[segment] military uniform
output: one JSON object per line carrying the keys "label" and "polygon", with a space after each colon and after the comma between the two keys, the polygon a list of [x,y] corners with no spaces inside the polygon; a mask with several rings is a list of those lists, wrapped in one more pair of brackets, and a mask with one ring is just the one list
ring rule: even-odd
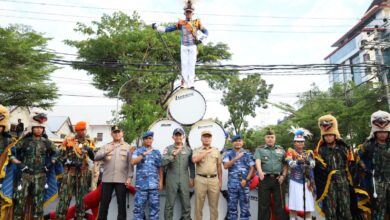
{"label": "military uniform", "polygon": [[91,177],[88,166],[88,157],[92,160],[94,160],[94,152],[93,154],[94,145],[92,141],[84,138],[82,139],[75,137],[68,137],[61,146],[60,151],[60,159],[64,165],[64,170],[61,187],[59,194],[59,201],[56,212],[56,219],[60,220],[64,220],[73,195],[75,196],[76,204],[76,214],[75,216],[77,220],[81,220],[84,218],[85,212],[83,205],[83,197],[88,193]]}
{"label": "military uniform", "polygon": [[[57,149],[53,142],[44,137],[36,138],[31,135],[20,140],[15,146],[16,157],[20,162],[26,166],[22,168],[21,180],[15,192],[16,207],[14,213],[14,219],[22,219],[24,215],[24,206],[29,196],[32,196],[32,204],[34,208],[32,211],[34,219],[38,219],[43,218],[43,211],[44,195],[45,191],[44,187],[46,184],[46,171],[51,165],[52,160],[57,161]],[[10,159],[14,159],[13,155]],[[48,155],[50,159],[46,159]]]}
{"label": "military uniform", "polygon": [[192,150],[188,146],[184,146],[178,155],[174,156],[173,153],[178,148],[174,145],[172,145],[167,147],[164,151],[162,158],[161,166],[165,167],[166,173],[166,197],[165,210],[164,215],[166,220],[173,219],[173,210],[175,201],[178,194],[181,202],[182,208],[182,214],[181,219],[187,220],[191,218],[190,216],[191,212],[190,200],[189,185],[189,178],[194,179],[195,175],[195,166],[192,160]]}
{"label": "military uniform", "polygon": [[128,178],[132,178],[133,174],[133,168],[131,164],[131,156],[130,145],[123,141],[119,142],[112,142],[105,145],[96,153],[95,157],[95,161],[103,161],[102,192],[102,196],[100,205],[99,210],[99,220],[106,220],[107,218],[108,211],[114,189],[117,198],[118,208],[118,220],[126,220],[126,194],[127,190],[125,184],[125,183]]}
{"label": "military uniform", "polygon": [[258,204],[259,208],[258,219],[270,219],[270,194],[272,193],[275,206],[276,219],[279,220],[285,219],[284,206],[283,208],[284,200],[284,184],[280,185],[277,179],[278,176],[281,175],[283,169],[284,163],[285,150],[279,145],[271,146],[264,145],[256,149],[255,155],[255,159],[261,161],[261,165],[262,171],[266,174],[263,180],[259,186],[258,193],[258,197],[259,201]]}
{"label": "military uniform", "polygon": [[[220,191],[219,186],[219,180],[217,170],[217,164],[220,164],[222,162],[221,155],[217,148],[211,147],[212,151],[205,156],[200,162],[196,163],[195,191],[195,220],[203,220],[203,214],[202,212],[206,195],[208,196],[208,202],[210,210],[210,219],[214,220],[218,219],[218,204]],[[200,154],[208,150],[201,146],[194,150],[193,156]]]}
{"label": "military uniform", "polygon": [[249,184],[248,186],[249,181],[247,180],[247,185],[244,187],[241,186],[242,179],[247,179],[249,171],[251,167],[255,165],[253,157],[251,153],[241,148],[238,152],[234,149],[230,149],[232,150],[227,151],[223,159],[224,164],[225,163],[232,160],[239,154],[243,152],[244,154],[240,159],[234,162],[233,166],[229,168],[228,177],[228,220],[234,220],[238,219],[237,203],[239,202],[240,206],[240,220],[249,220],[251,216],[249,210],[250,200],[249,191],[250,193]]}
{"label": "military uniform", "polygon": [[[134,205],[134,220],[143,220],[145,215],[144,210],[148,201],[149,203],[149,220],[159,220],[159,213],[160,201],[158,188],[160,179],[159,171],[161,164],[161,155],[158,149],[154,149],[151,153],[143,157],[141,161],[136,165],[136,191]],[[144,145],[143,147],[136,149],[133,154],[132,158],[136,158],[148,150]]]}

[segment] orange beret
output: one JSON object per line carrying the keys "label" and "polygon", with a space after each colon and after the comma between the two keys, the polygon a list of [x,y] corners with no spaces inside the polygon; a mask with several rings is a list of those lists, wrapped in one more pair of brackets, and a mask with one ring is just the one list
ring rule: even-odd
{"label": "orange beret", "polygon": [[85,121],[81,121],[79,122],[75,125],[75,129],[76,131],[81,130],[83,130],[87,128],[87,123]]}

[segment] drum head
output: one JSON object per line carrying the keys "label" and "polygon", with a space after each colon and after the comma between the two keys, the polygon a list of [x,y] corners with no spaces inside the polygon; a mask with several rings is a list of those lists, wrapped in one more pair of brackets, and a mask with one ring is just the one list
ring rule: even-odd
{"label": "drum head", "polygon": [[184,129],[176,122],[171,120],[167,120],[163,119],[164,120],[159,120],[154,123],[150,126],[149,130],[154,132],[154,138],[153,145],[152,143],[153,148],[160,150],[160,153],[163,153],[165,148],[170,145],[174,144],[174,140],[172,139],[173,133],[173,131],[177,128],[179,128]]}
{"label": "drum head", "polygon": [[168,110],[169,114],[172,118],[174,120],[183,125],[191,125],[197,122],[203,118],[206,111],[206,103],[205,99],[198,91],[191,89],[181,89],[174,93],[171,97],[169,101]]}
{"label": "drum head", "polygon": [[192,149],[202,146],[201,139],[201,132],[205,130],[207,130],[211,131],[212,135],[212,140],[211,145],[215,147],[221,152],[224,148],[226,141],[226,135],[224,130],[221,125],[213,121],[209,120],[203,120],[198,122],[192,126],[188,137],[189,141],[189,145],[190,145]]}

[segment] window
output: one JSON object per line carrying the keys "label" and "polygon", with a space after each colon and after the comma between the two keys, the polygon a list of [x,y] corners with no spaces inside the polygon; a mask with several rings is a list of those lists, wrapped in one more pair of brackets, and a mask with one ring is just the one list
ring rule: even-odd
{"label": "window", "polygon": [[97,133],[97,136],[96,141],[100,142],[103,141],[103,133]]}
{"label": "window", "polygon": [[62,139],[63,139],[67,136],[65,134],[61,134],[60,137]]}

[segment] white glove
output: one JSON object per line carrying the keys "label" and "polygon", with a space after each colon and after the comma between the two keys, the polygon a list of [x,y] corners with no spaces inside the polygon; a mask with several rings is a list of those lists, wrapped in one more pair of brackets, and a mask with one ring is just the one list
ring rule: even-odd
{"label": "white glove", "polygon": [[207,39],[207,35],[205,35],[202,31],[198,30],[197,33],[197,39],[202,42],[203,42]]}
{"label": "white glove", "polygon": [[163,26],[158,26],[156,30],[160,33],[164,33],[166,28]]}

